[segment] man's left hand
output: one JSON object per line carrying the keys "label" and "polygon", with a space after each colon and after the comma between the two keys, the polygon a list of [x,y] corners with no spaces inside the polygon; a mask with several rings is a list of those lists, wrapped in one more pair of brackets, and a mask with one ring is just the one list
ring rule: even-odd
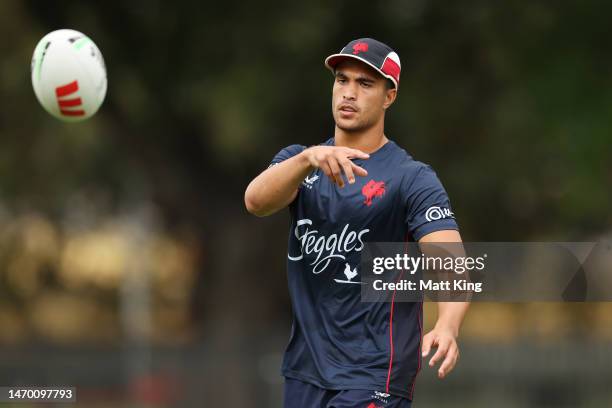
{"label": "man's left hand", "polygon": [[459,357],[459,350],[455,335],[451,329],[435,328],[423,337],[422,352],[422,356],[425,357],[429,354],[432,347],[437,347],[437,351],[429,361],[429,366],[434,367],[437,362],[443,359],[443,361],[438,370],[438,378],[442,379],[446,377],[446,375],[452,371]]}

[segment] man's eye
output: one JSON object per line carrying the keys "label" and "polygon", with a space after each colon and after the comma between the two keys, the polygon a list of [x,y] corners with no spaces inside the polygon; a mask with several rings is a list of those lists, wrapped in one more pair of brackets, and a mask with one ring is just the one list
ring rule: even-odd
{"label": "man's eye", "polygon": [[342,78],[337,78],[337,82],[341,83],[345,83],[346,81],[346,79]]}
{"label": "man's eye", "polygon": [[368,82],[362,82],[361,85],[366,88],[368,88],[372,86],[372,84]]}

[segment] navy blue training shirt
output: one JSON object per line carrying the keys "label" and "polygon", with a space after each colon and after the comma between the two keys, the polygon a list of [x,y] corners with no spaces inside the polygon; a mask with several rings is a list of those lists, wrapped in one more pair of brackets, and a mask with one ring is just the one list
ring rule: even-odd
{"label": "navy blue training shirt", "polygon": [[[435,173],[429,166],[415,160],[391,140],[365,159],[353,159],[354,163],[366,169],[369,174],[365,177],[356,176],[356,182],[339,189],[319,168],[309,174],[301,184],[297,197],[290,205],[291,223],[288,247],[288,282],[293,312],[293,322],[290,339],[283,360],[282,375],[324,388],[337,390],[358,389],[375,390],[411,399],[416,375],[420,367],[420,345],[422,333],[422,303],[361,302],[360,270],[360,253],[365,242],[392,242],[417,241],[426,234],[440,230],[459,229],[452,213],[447,194]],[[303,151],[306,146],[292,145],[281,150],[273,159],[271,165],[277,164]],[[335,139],[331,138],[322,144],[332,146]]]}

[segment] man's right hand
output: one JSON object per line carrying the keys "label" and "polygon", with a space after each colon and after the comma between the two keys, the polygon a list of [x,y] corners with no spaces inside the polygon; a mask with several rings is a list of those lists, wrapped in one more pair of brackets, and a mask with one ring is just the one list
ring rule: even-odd
{"label": "man's right hand", "polygon": [[369,155],[359,150],[346,147],[332,146],[313,146],[301,152],[307,159],[312,168],[320,168],[330,179],[334,183],[340,187],[344,187],[344,181],[342,174],[343,172],[350,184],[355,183],[355,175],[363,177],[367,176],[367,171],[363,168],[353,163],[350,159],[355,158],[364,159],[368,159]]}
{"label": "man's right hand", "polygon": [[359,150],[337,146],[314,146],[265,170],[250,183],[245,192],[245,204],[248,211],[256,216],[266,216],[274,213],[290,204],[297,196],[299,187],[305,177],[315,169],[319,168],[336,184],[340,187],[344,186],[343,172],[350,184],[355,183],[355,176],[367,176],[367,171],[353,163],[350,158],[368,159],[369,155]]}

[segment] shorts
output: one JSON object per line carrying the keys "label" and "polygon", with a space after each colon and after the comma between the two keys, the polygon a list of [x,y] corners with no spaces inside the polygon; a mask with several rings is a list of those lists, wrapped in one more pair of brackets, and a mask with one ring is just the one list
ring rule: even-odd
{"label": "shorts", "polygon": [[411,408],[411,401],[404,398],[387,394],[381,391],[352,389],[348,390],[331,390],[320,388],[311,384],[289,378],[285,378],[283,408]]}

